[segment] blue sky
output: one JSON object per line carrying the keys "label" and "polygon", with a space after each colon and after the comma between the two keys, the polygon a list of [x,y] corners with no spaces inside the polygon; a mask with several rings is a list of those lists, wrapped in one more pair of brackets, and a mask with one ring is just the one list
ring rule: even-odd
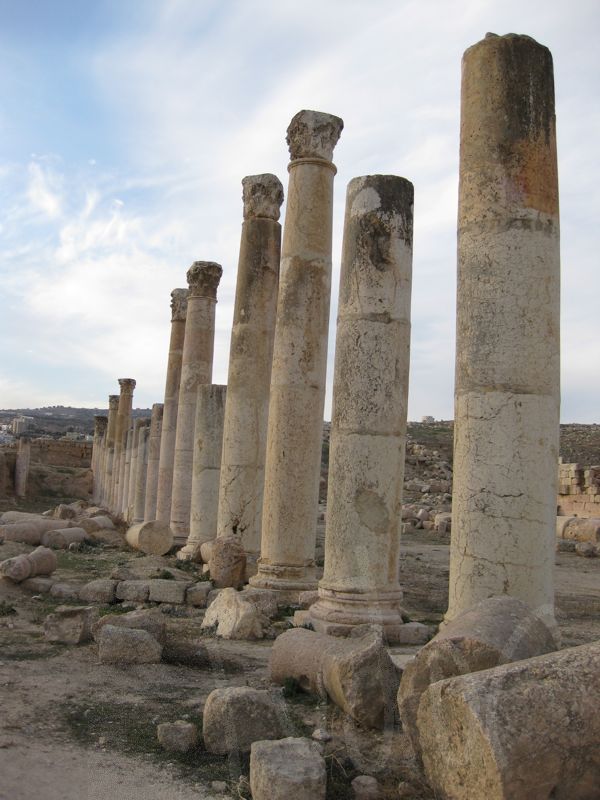
{"label": "blue sky", "polygon": [[170,320],[169,290],[185,284],[185,272],[193,260],[218,260],[224,268],[217,309],[214,382],[225,383],[241,219],[241,179],[250,173],[273,172],[287,185],[285,132],[292,115],[304,107],[341,115],[346,124],[334,156],[337,163],[329,378],[331,382],[345,187],[353,176],[379,172],[403,175],[415,183],[415,226],[409,419],[453,417],[453,393],[460,62],[463,50],[490,31],[527,33],[551,48],[555,62],[563,264],[563,421],[598,422],[600,387],[600,269],[600,183],[598,173],[600,51],[593,37],[600,28],[600,7],[595,0],[504,2],[485,0],[244,0],[94,0],[0,0],[0,208],[0,407],[60,404],[105,407],[107,395],[118,391],[117,377],[136,377],[135,405],[148,406],[163,399]]}

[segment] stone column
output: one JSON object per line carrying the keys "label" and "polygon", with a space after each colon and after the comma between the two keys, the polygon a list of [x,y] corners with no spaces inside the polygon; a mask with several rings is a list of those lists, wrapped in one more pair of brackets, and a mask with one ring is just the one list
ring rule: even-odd
{"label": "stone column", "polygon": [[488,36],[465,52],[463,60],[458,238],[458,289],[456,362],[454,478],[448,621],[488,596],[505,594],[520,599],[548,624],[554,623],[554,592],[553,583],[559,420],[559,220],[552,55],[547,49],[525,35]]}
{"label": "stone column", "polygon": [[129,507],[128,509],[129,489],[131,478],[132,461],[134,454],[134,444],[136,440],[137,432],[135,424],[127,430],[126,443],[123,459],[124,463],[124,468],[122,472],[123,480],[122,504],[119,512],[126,522],[130,521]]}
{"label": "stone column", "polygon": [[200,545],[215,538],[217,533],[217,516],[219,496],[219,484],[222,453],[223,431],[227,386],[210,384],[199,386],[198,392],[195,428],[190,523],[190,533],[185,546],[176,555],[181,560],[200,561]]}
{"label": "stone column", "polygon": [[213,262],[197,261],[187,271],[189,290],[178,406],[170,524],[176,544],[184,545],[189,533],[196,406],[198,387],[211,382],[213,357],[215,320],[216,292],[222,273],[221,266]]}
{"label": "stone column", "polygon": [[231,338],[227,398],[225,412],[222,460],[221,464],[217,531],[219,537],[238,536],[246,552],[257,557],[260,551],[262,506],[269,396],[280,260],[281,227],[278,222],[284,189],[276,176],[266,174],[243,178],[244,220],[242,229],[233,324]]}
{"label": "stone column", "polygon": [[401,593],[398,575],[409,370],[414,185],[402,178],[385,174],[355,178],[348,184],[339,297],[331,431],[324,575],[319,584],[319,601],[309,609],[314,629],[324,632],[350,633],[354,626],[367,623],[382,624],[389,641],[400,640],[402,624]]}
{"label": "stone column", "polygon": [[101,471],[107,424],[108,424],[108,416],[94,415],[94,433],[91,465],[93,480],[93,501],[97,503],[101,495],[102,483],[102,473]]}
{"label": "stone column", "polygon": [[130,429],[131,435],[131,442],[128,441],[128,455],[126,467],[125,490],[126,495],[123,499],[123,506],[122,511],[125,519],[130,523],[132,522],[135,491],[135,486],[137,470],[138,449],[142,429],[146,423],[146,419],[141,418],[133,420],[133,424]]}
{"label": "stone column", "polygon": [[296,592],[315,586],[314,557],[325,386],[331,278],[333,181],[336,170],[332,162],[333,150],[343,127],[342,120],[332,115],[311,111],[301,111],[291,120],[287,137],[291,158],[288,169],[290,174],[282,249],[281,269],[271,382],[264,492],[261,549],[258,574],[250,580],[254,586],[276,589],[292,598]]}
{"label": "stone column", "polygon": [[25,436],[20,437],[18,443],[18,448],[16,457],[14,478],[15,496],[18,498],[25,498],[27,493],[27,488],[29,473],[31,454],[31,444],[29,439]]}
{"label": "stone column", "polygon": [[156,511],[157,495],[159,472],[160,450],[164,404],[157,403],[152,406],[152,414],[151,418],[148,442],[147,465],[147,482],[145,492],[145,503],[143,516],[144,520],[150,521],[156,519]]}
{"label": "stone column", "polygon": [[170,522],[175,444],[179,393],[188,293],[188,289],[174,289],[171,293],[172,318],[162,425],[160,447],[159,470],[155,518],[168,524]]}
{"label": "stone column", "polygon": [[113,471],[113,509],[117,514],[121,512],[123,495],[125,467],[125,449],[127,433],[130,424],[133,394],[136,383],[134,379],[126,378],[118,381],[121,389],[119,399],[115,437],[115,451]]}
{"label": "stone column", "polygon": [[103,505],[111,507],[111,494],[113,482],[113,469],[115,442],[116,425],[119,400],[119,395],[109,395],[109,405],[108,422],[104,458],[103,476],[102,496],[101,501]]}
{"label": "stone column", "polygon": [[138,430],[137,451],[135,471],[132,477],[133,481],[130,493],[131,523],[135,525],[144,521],[144,513],[146,489],[148,458],[148,443],[150,432],[150,419],[142,419],[142,424]]}

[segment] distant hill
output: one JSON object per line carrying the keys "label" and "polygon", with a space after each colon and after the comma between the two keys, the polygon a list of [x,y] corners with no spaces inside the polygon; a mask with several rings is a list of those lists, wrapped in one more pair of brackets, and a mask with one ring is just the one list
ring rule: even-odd
{"label": "distant hill", "polygon": [[[108,408],[79,408],[59,406],[49,406],[40,408],[25,408],[0,410],[0,424],[10,423],[15,416],[26,416],[33,417],[32,433],[62,434],[72,431],[84,434],[93,434],[94,426],[94,415],[108,415]],[[152,409],[133,409],[133,418],[144,417],[150,417]]]}

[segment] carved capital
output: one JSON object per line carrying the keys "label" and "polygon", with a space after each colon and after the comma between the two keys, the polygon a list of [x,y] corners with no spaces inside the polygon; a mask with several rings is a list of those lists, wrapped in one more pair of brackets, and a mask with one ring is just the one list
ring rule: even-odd
{"label": "carved capital", "polygon": [[134,388],[135,390],[136,383],[135,379],[127,378],[122,379],[117,379],[121,389],[121,394],[133,394]]}
{"label": "carved capital", "polygon": [[119,395],[109,395],[109,411],[117,411],[118,409],[119,399]]}
{"label": "carved capital", "polygon": [[255,217],[263,217],[278,220],[280,216],[280,208],[284,198],[284,192],[282,184],[274,174],[261,174],[244,177],[242,181],[244,209],[243,213],[244,219]]}
{"label": "carved capital", "polygon": [[343,119],[327,113],[308,110],[304,110],[299,112],[293,117],[287,130],[287,140],[291,160],[310,158],[316,158],[331,162],[333,157],[333,151],[339,139],[343,126]]}
{"label": "carved capital", "polygon": [[172,316],[171,321],[185,321],[187,309],[188,289],[182,288],[176,288],[171,293],[171,306]]}
{"label": "carved capital", "polygon": [[101,415],[94,415],[94,436],[101,437],[106,430],[108,423],[108,417]]}
{"label": "carved capital", "polygon": [[189,296],[216,298],[216,293],[222,274],[222,266],[214,262],[202,261],[197,261],[192,264],[187,273],[187,278],[189,286]]}

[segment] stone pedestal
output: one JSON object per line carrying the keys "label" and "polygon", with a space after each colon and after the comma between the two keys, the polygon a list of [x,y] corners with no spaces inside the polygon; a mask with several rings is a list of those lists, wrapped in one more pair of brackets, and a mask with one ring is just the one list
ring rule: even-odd
{"label": "stone pedestal", "polygon": [[91,465],[93,480],[93,500],[97,503],[100,499],[102,487],[102,474],[101,470],[108,420],[108,416],[96,415],[94,418],[94,433]]}
{"label": "stone pedestal", "polygon": [[119,395],[109,395],[109,408],[103,469],[103,480],[101,504],[111,508],[111,504],[113,481],[113,471],[115,440],[116,427],[119,399]]}
{"label": "stone pedestal", "polygon": [[217,516],[219,496],[219,479],[222,453],[223,429],[227,386],[210,384],[198,387],[198,393],[195,425],[192,487],[191,498],[190,533],[185,546],[176,555],[182,560],[200,561],[200,544],[215,539],[217,531]]}
{"label": "stone pedestal", "polygon": [[155,519],[156,515],[157,494],[159,474],[160,450],[164,405],[158,403],[152,405],[152,411],[148,441],[147,460],[147,472],[144,509],[143,518],[148,521]]}
{"label": "stone pedestal", "polygon": [[221,265],[212,262],[198,261],[191,266],[187,274],[189,289],[178,406],[170,524],[176,544],[184,545],[189,534],[190,508],[191,500],[196,406],[198,386],[211,383],[214,340],[216,293],[222,273]]}
{"label": "stone pedestal", "polygon": [[133,473],[134,481],[130,490],[131,523],[135,525],[144,521],[144,514],[146,491],[148,460],[148,443],[150,432],[150,419],[143,419],[138,434],[135,473]]}
{"label": "stone pedestal", "polygon": [[266,174],[243,178],[244,220],[242,229],[233,324],[231,339],[220,480],[217,537],[237,536],[247,553],[258,556],[260,548],[262,507],[269,396],[280,260],[281,227],[278,222],[284,189],[276,176]]}
{"label": "stone pedestal", "polygon": [[290,150],[289,183],[283,241],[270,395],[261,546],[258,574],[251,581],[254,586],[275,589],[292,597],[298,592],[315,586],[315,543],[325,386],[331,278],[333,181],[336,170],[332,162],[333,151],[343,126],[342,120],[332,115],[311,111],[302,111],[295,116],[289,126],[287,139]]}
{"label": "stone pedestal", "polygon": [[448,620],[485,598],[503,593],[520,599],[548,624],[554,624],[554,592],[553,583],[559,420],[559,220],[552,57],[549,51],[529,37],[511,34],[500,37],[491,34],[464,53],[462,75],[461,137],[458,233],[458,291],[456,360],[454,479]]}
{"label": "stone pedestal", "polygon": [[29,473],[31,454],[31,445],[28,437],[21,437],[18,443],[18,447],[15,464],[14,483],[15,496],[18,498],[25,498],[27,493],[27,488]]}
{"label": "stone pedestal", "polygon": [[156,508],[155,515],[158,520],[169,523],[171,515],[171,508],[173,473],[179,392],[188,294],[188,289],[174,289],[171,293],[171,301],[172,317],[163,414],[161,433]]}
{"label": "stone pedestal", "polygon": [[113,467],[113,484],[112,507],[115,513],[121,513],[122,507],[125,472],[125,452],[127,432],[130,424],[133,397],[133,393],[136,383],[133,378],[119,379],[120,392],[115,435],[115,451]]}
{"label": "stone pedestal", "polygon": [[413,189],[411,182],[397,176],[376,175],[356,178],[348,185],[338,312],[330,451],[324,576],[319,585],[319,601],[309,609],[314,629],[325,632],[350,633],[354,626],[366,623],[382,624],[389,640],[402,639],[401,592],[398,577],[410,348],[410,311],[412,267]]}

